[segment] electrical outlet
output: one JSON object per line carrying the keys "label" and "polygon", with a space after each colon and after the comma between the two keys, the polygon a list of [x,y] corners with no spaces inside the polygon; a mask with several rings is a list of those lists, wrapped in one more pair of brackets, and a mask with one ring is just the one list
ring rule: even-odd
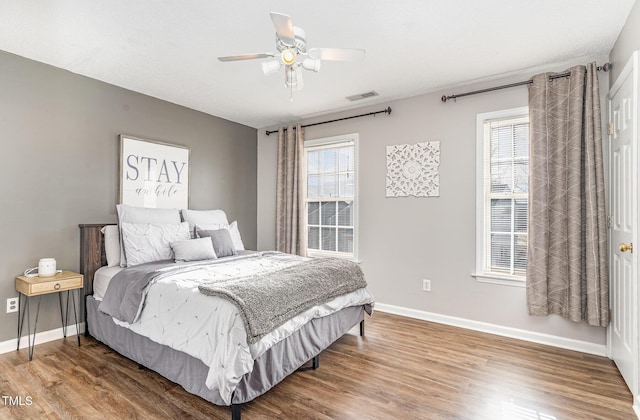
{"label": "electrical outlet", "polygon": [[423,279],[422,282],[422,287],[423,291],[428,292],[432,291],[431,290],[431,280],[427,279]]}
{"label": "electrical outlet", "polygon": [[9,313],[18,312],[18,297],[13,297],[15,298],[8,298],[7,300],[6,313]]}

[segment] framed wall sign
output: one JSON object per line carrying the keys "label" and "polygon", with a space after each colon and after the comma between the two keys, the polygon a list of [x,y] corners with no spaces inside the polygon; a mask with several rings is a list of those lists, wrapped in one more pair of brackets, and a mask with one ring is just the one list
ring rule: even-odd
{"label": "framed wall sign", "polygon": [[120,134],[120,203],[141,207],[162,208],[188,208],[189,202],[189,194],[190,150],[185,147],[146,140]]}

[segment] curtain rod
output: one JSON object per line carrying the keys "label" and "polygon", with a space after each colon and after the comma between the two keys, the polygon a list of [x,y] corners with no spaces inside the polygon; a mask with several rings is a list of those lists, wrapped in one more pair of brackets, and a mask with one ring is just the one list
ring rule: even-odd
{"label": "curtain rod", "polygon": [[[303,128],[318,125],[336,122],[350,119],[368,116],[375,116],[376,114],[385,113],[390,115],[392,111],[391,107],[387,107],[386,109],[379,111],[347,117],[335,119],[327,121],[319,122],[300,126]],[[268,136],[273,133],[277,133],[279,130],[273,130],[271,131],[267,130],[266,135]],[[285,132],[288,128],[284,128]],[[293,127],[294,130],[297,127]]]}
{"label": "curtain rod", "polygon": [[[532,84],[534,82],[532,80],[523,81],[489,88],[458,94],[448,95],[450,96],[444,95],[440,98],[443,103],[450,99],[458,99],[456,98],[472,95],[488,92],[519,86],[524,85]],[[550,80],[558,78],[566,77],[570,76],[570,72],[560,73],[561,74],[550,75],[549,78]],[[606,72],[610,70],[612,64],[606,63],[602,66],[598,66],[596,67],[599,72],[601,70]]]}

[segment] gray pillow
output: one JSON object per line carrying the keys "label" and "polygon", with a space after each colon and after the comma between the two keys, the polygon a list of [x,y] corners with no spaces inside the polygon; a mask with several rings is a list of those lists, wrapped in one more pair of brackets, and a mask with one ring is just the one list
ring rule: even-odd
{"label": "gray pillow", "polygon": [[218,258],[229,256],[236,255],[236,250],[229,232],[227,229],[220,229],[216,230],[197,230],[197,235],[201,238],[205,238],[210,237],[215,253]]}
{"label": "gray pillow", "polygon": [[192,239],[173,242],[171,243],[171,247],[175,255],[175,262],[184,261],[195,261],[213,259],[217,258],[212,242],[209,238],[202,238],[198,239]]}

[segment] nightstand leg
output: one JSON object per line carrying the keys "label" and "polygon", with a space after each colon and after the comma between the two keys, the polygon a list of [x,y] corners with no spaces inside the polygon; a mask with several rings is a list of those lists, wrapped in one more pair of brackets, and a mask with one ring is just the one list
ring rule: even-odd
{"label": "nightstand leg", "polygon": [[31,339],[30,326],[30,310],[29,297],[27,300],[27,318],[28,326],[29,348],[29,361],[32,361],[35,344],[35,338],[37,330],[37,323],[39,314],[39,310],[42,296],[40,295],[38,298],[38,302],[35,320],[34,327],[33,340]]}
{"label": "nightstand leg", "polygon": [[[70,293],[72,297],[73,295],[73,291],[67,291],[67,296],[65,314],[65,318],[66,322],[65,327],[65,338],[66,336],[66,330],[68,326],[69,318],[69,305]],[[75,301],[74,304],[75,306]]]}
{"label": "nightstand leg", "polygon": [[[18,327],[17,346],[17,350],[19,350],[20,342],[22,334],[23,329],[25,312],[26,312],[25,307],[27,296],[20,294],[19,296],[18,309],[19,307],[18,316]],[[24,298],[25,304],[21,303]]]}
{"label": "nightstand leg", "polygon": [[[79,347],[80,345],[80,339],[78,322],[77,317],[77,312],[75,295],[71,290],[71,297],[73,301],[74,321],[75,321],[76,329],[76,333],[78,344]],[[67,310],[68,308],[68,301],[69,297],[67,297]],[[79,290],[81,289],[76,289],[78,290],[78,294],[80,293]]]}
{"label": "nightstand leg", "polygon": [[[57,293],[59,299],[59,303],[61,319],[62,329],[63,333],[63,337],[67,338],[66,337],[66,329],[65,316],[63,315],[63,311],[62,307],[63,307],[62,303],[62,299],[61,296],[62,292],[58,292],[60,293]],[[67,298],[68,300],[68,295]]]}
{"label": "nightstand leg", "polygon": [[30,353],[31,346],[31,342],[30,321],[30,298],[28,295],[26,298],[25,306],[26,304],[27,318],[27,328],[28,346],[28,350]]}

